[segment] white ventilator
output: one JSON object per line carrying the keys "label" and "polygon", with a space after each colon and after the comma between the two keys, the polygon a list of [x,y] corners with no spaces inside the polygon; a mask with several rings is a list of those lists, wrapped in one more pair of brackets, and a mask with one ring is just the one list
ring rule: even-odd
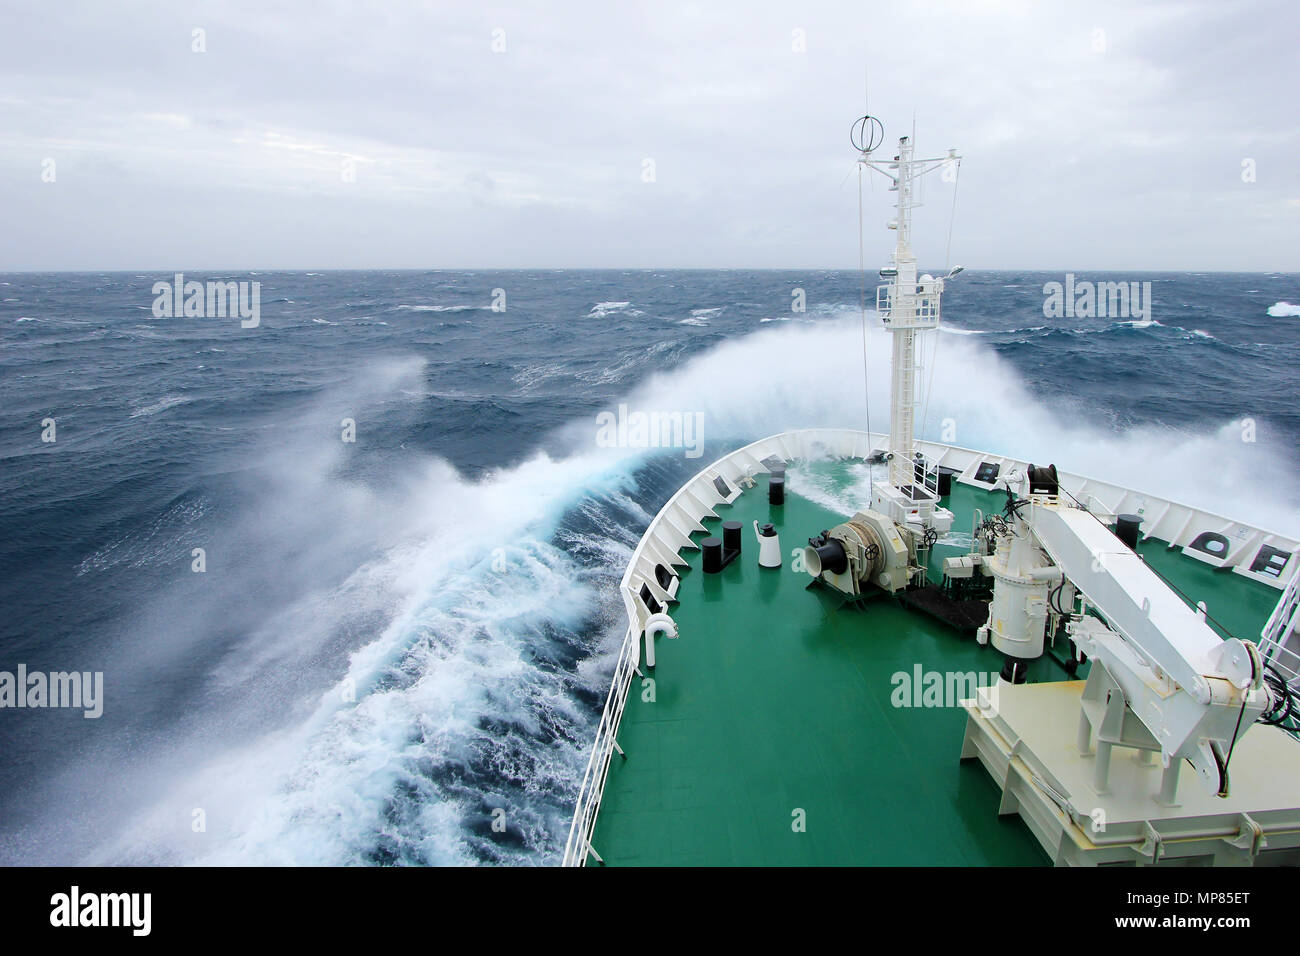
{"label": "white ventilator", "polygon": [[645,643],[645,658],[647,667],[653,668],[656,662],[654,641],[656,633],[663,632],[669,639],[675,639],[680,635],[676,623],[668,614],[660,612],[652,615],[647,620],[643,628]]}
{"label": "white ventilator", "polygon": [[778,568],[782,566],[782,555],[779,537],[772,524],[765,524],[760,527],[758,521],[754,520],[753,524],[755,533],[758,539],[759,549],[759,565],[768,568]]}

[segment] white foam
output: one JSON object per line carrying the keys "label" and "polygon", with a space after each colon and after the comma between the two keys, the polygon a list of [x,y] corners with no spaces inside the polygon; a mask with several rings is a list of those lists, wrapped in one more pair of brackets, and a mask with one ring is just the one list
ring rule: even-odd
{"label": "white foam", "polygon": [[191,398],[179,395],[168,395],[151,404],[137,408],[131,412],[130,417],[133,418],[154,415],[173,407],[191,402]]}
{"label": "white foam", "polygon": [[1293,317],[1300,316],[1300,305],[1294,305],[1285,301],[1280,301],[1269,307],[1267,311],[1268,315],[1272,317]]}
{"label": "white foam", "polygon": [[[379,489],[339,476],[348,451],[337,441],[308,441],[309,425],[277,431],[250,477],[239,530],[225,539],[213,528],[210,556],[239,552],[222,546],[256,529],[271,552],[228,561],[210,578],[212,609],[235,606],[252,582],[269,575],[292,600],[245,637],[198,680],[242,713],[198,710],[147,747],[137,744],[126,770],[108,753],[85,759],[52,792],[96,795],[79,814],[53,804],[45,830],[26,845],[65,846],[71,828],[94,843],[82,854],[85,862],[366,863],[380,844],[407,861],[456,865],[497,853],[504,862],[526,862],[564,836],[563,802],[576,789],[592,727],[571,693],[574,680],[593,690],[604,687],[623,626],[613,585],[648,514],[629,500],[635,456],[596,447],[594,421],[581,420],[562,430],[560,458],[541,455],[471,482],[437,459],[409,457]],[[1114,434],[1067,409],[1048,409],[1028,393],[1015,371],[976,338],[928,336],[926,362],[936,367],[934,392],[917,429],[937,439],[941,420],[950,418],[959,444],[1022,457],[1155,492],[1291,534],[1300,534],[1296,482],[1281,449],[1265,441],[1244,444],[1230,422],[1208,422],[1194,434],[1152,427]],[[718,345],[674,369],[656,373],[625,397],[634,407],[701,411],[707,441],[738,443],[787,429],[817,426],[865,427],[862,330],[857,313],[821,322],[773,325]],[[221,621],[178,632],[166,601],[136,631],[118,666],[139,671],[166,659],[189,660]],[[321,426],[335,429],[339,408],[360,410],[423,389],[422,362],[376,368],[373,381],[321,402]],[[594,608],[607,616],[605,639],[572,675],[541,666],[560,634],[585,626]],[[872,327],[866,339],[872,426],[888,428],[889,333]],[[526,850],[512,850],[474,832],[485,806],[501,805],[526,835]],[[455,786],[457,772],[486,764],[523,783],[521,791],[486,795]],[[608,507],[630,516],[608,534],[566,532],[563,551],[554,542],[560,516],[577,506],[592,514],[594,527],[609,526]],[[818,486],[795,473],[799,491],[842,503],[847,490]],[[339,641],[347,641],[346,665],[317,672]],[[605,557],[601,568],[581,568],[569,552],[579,548]],[[865,501],[869,469],[860,465],[850,497]],[[195,835],[188,824],[194,807],[206,810],[207,832]],[[576,727],[576,744],[542,729],[557,723]]]}
{"label": "white foam", "polygon": [[[1300,536],[1300,494],[1287,447],[1266,439],[1243,443],[1241,426],[1225,417],[1186,431],[1149,425],[1118,434],[1092,423],[1071,403],[1071,388],[1063,381],[1059,407],[1049,408],[1027,391],[1018,372],[975,336],[923,337],[927,368],[934,364],[933,393],[916,417],[918,434],[939,440],[943,419],[951,419],[955,430],[954,444],[1057,464],[1060,468],[1154,493],[1293,536]],[[643,408],[686,408],[703,411],[706,438],[748,440],[783,430],[816,426],[865,427],[862,327],[855,309],[838,319],[811,324],[793,323],[766,326],[745,337],[728,340],[670,372],[656,375],[628,401]],[[890,334],[873,325],[868,333],[872,428],[888,431]],[[968,369],[981,368],[978,387],[973,389]]]}
{"label": "white foam", "polygon": [[410,305],[402,304],[389,311],[404,311],[438,313],[452,313],[478,311],[490,309],[490,306],[455,305]]}
{"label": "white foam", "polygon": [[597,302],[586,316],[590,318],[601,318],[617,314],[625,315],[634,317],[644,315],[642,311],[630,308],[632,303],[627,301]]}
{"label": "white foam", "polygon": [[[587,569],[552,542],[561,517],[578,503],[591,510],[595,528],[609,523],[608,508],[632,515],[638,529],[651,517],[630,501],[632,461],[626,452],[596,448],[593,440],[559,461],[542,455],[470,482],[441,460],[413,456],[379,489],[339,476],[348,451],[340,442],[311,439],[310,414],[290,433],[277,431],[252,467],[237,528],[206,532],[212,609],[236,606],[255,580],[274,574],[277,592],[293,597],[194,681],[239,708],[240,714],[199,710],[168,729],[169,740],[131,754],[130,786],[98,788],[88,812],[97,817],[82,858],[97,862],[183,862],[341,865],[367,862],[383,847],[407,862],[462,865],[479,859],[535,863],[541,847],[555,852],[567,825],[568,797],[582,771],[594,716],[575,703],[573,687],[602,690],[623,626],[614,588],[638,531],[609,536],[565,532],[572,546],[608,556],[606,564]],[[144,615],[119,666],[136,673],[187,659],[221,630],[220,616],[189,607],[178,632],[174,610],[162,599],[154,617]],[[318,424],[334,429],[337,407],[365,408],[399,394],[422,395],[419,362],[379,369],[372,384],[322,403]],[[545,666],[560,636],[592,626],[608,620],[607,642],[574,675]],[[484,803],[502,808],[526,847],[474,833]],[[455,782],[471,766],[522,784],[495,796]],[[114,756],[104,750],[76,769],[69,782],[111,777]],[[304,679],[338,641],[350,639],[346,666]],[[226,734],[223,724],[244,725],[260,714],[263,732]],[[207,832],[195,835],[187,825],[194,806],[206,811]],[[555,738],[549,728],[560,723],[575,726],[573,742]],[[59,811],[49,824],[64,835],[68,813]],[[382,624],[351,636],[353,628],[377,615]],[[119,560],[117,548],[90,564]]]}

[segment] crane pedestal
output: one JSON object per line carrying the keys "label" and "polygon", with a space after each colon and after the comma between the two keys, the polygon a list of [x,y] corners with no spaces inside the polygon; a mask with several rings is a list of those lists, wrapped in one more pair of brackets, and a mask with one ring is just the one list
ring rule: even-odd
{"label": "crane pedestal", "polygon": [[1097,747],[1080,750],[1079,733],[1084,681],[1012,685],[1000,683],[961,703],[969,716],[960,758],[978,758],[1002,791],[999,814],[1018,813],[1055,865],[1300,865],[1300,809],[1295,806],[1300,787],[1300,750],[1283,730],[1259,725],[1239,741],[1231,758],[1231,795],[1221,798],[1195,786],[1181,787],[1175,804],[1161,800],[1169,780],[1164,767],[1142,750],[1117,747],[1109,758],[1103,793],[1097,791]]}

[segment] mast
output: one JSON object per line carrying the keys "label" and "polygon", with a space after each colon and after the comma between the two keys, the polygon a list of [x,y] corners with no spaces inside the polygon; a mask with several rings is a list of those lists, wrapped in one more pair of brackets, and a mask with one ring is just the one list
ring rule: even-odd
{"label": "mast", "polygon": [[915,453],[915,413],[918,406],[917,383],[920,364],[917,343],[917,332],[939,328],[940,304],[945,280],[960,269],[940,278],[917,274],[917,261],[911,245],[913,209],[917,206],[914,189],[921,176],[961,159],[951,148],[944,157],[915,159],[913,140],[908,136],[901,137],[892,162],[873,159],[873,152],[883,138],[883,127],[877,119],[866,115],[855,125],[851,139],[860,152],[859,164],[888,177],[891,191],[897,191],[896,216],[887,226],[897,233],[891,268],[881,270],[882,277],[889,276],[889,283],[877,287],[877,310],[892,339],[889,474],[887,487],[877,489],[878,504],[893,504],[887,508],[900,523],[912,515],[929,527],[938,496],[926,490],[924,466],[918,471]]}

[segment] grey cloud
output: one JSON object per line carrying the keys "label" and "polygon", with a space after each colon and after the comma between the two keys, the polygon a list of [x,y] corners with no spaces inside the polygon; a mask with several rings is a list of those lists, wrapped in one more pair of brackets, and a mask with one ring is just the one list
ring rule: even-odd
{"label": "grey cloud", "polygon": [[[0,46],[0,196],[8,215],[0,244],[0,269],[428,267],[853,267],[857,257],[857,188],[847,126],[863,111],[865,70],[871,103],[892,140],[916,123],[922,153],[958,146],[964,155],[952,257],[971,267],[1081,269],[1293,269],[1300,256],[1300,118],[1292,100],[1300,75],[1294,50],[1299,14],[1283,2],[1031,3],[1012,2],[764,4],[260,3],[239,1],[200,5],[71,3],[12,10]],[[935,182],[918,217],[922,258],[943,258],[951,189]],[[886,254],[889,195],[877,182],[864,195],[870,265]],[[56,158],[58,182],[41,183],[41,161]],[[205,29],[207,53],[191,53],[191,30]],[[1245,158],[1258,164],[1255,184],[1240,181]],[[807,36],[807,53],[791,50],[796,28]],[[504,30],[505,53],[492,52],[493,30]],[[655,183],[641,181],[644,160],[654,160]]]}

